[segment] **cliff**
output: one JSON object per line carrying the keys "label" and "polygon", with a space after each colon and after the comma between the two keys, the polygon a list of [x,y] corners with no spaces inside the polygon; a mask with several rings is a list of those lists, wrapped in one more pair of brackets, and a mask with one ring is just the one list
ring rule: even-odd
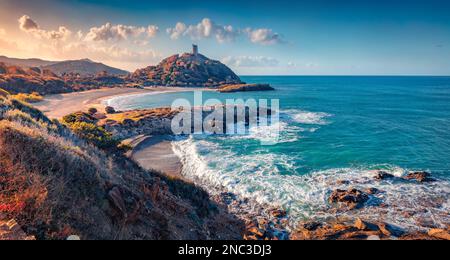
{"label": "cliff", "polygon": [[238,84],[242,83],[239,77],[229,68],[220,62],[218,61],[212,60],[200,54],[192,54],[186,53],[182,55],[175,55],[165,59],[161,63],[156,66],[150,66],[146,68],[135,71],[131,76],[131,80],[147,86],[152,85],[164,86],[195,87],[216,87],[227,84]]}

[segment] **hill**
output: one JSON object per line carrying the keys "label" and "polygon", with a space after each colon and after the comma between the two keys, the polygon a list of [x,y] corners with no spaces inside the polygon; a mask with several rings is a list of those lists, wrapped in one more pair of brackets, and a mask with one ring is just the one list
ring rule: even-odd
{"label": "hill", "polygon": [[82,76],[97,75],[97,74],[105,72],[110,75],[125,75],[129,74],[129,72],[108,66],[104,64],[100,63],[94,62],[88,59],[84,59],[82,60],[78,60],[64,61],[44,66],[43,68],[50,70],[60,76],[68,73],[79,74]]}
{"label": "hill", "polygon": [[135,71],[131,76],[131,80],[144,85],[150,85],[188,87],[188,86],[197,87],[216,87],[227,84],[240,84],[242,83],[240,79],[230,68],[218,61],[210,59],[200,54],[194,54],[186,53],[182,55],[174,55],[163,60],[160,64]]}
{"label": "hill", "polygon": [[31,93],[36,92],[43,95],[50,94],[64,93],[72,91],[71,87],[67,85],[64,81],[52,72],[46,69],[42,69],[35,67],[31,68],[27,68],[16,66],[9,66],[3,63],[0,63],[0,88],[14,94],[21,93]]}
{"label": "hill", "polygon": [[41,67],[51,65],[57,63],[56,61],[48,61],[40,59],[30,58],[32,59],[25,59],[11,58],[4,56],[0,56],[0,63],[4,63],[7,65],[11,66],[16,65],[14,66],[29,67]]}
{"label": "hill", "polygon": [[3,63],[9,66],[18,66],[26,68],[37,67],[43,69],[47,69],[55,73],[60,76],[69,73],[78,74],[82,76],[94,75],[105,72],[110,75],[114,75],[116,76],[121,75],[125,75],[129,74],[129,72],[105,65],[105,64],[94,62],[88,59],[75,60],[59,61],[49,61],[38,59],[25,59],[11,58],[4,56],[0,56],[0,63]]}

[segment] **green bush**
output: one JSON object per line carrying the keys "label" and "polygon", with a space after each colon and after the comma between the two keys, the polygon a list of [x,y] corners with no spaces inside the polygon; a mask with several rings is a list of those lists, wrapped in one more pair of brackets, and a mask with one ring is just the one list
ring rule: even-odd
{"label": "green bush", "polygon": [[92,107],[93,108],[89,108],[88,113],[91,115],[95,115],[98,111],[96,108]]}
{"label": "green bush", "polygon": [[69,125],[70,129],[77,135],[83,139],[103,149],[118,147],[119,142],[113,138],[111,133],[108,132],[103,128],[91,123],[81,122],[76,122]]}
{"label": "green bush", "polygon": [[89,114],[87,113],[81,112],[77,112],[65,116],[62,118],[62,122],[65,124],[72,124],[78,122],[92,123],[92,124],[96,122],[96,119]]}

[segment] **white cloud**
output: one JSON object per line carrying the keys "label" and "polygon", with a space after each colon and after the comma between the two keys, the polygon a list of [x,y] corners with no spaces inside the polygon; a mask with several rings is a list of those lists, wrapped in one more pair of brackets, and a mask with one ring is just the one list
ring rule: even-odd
{"label": "white cloud", "polygon": [[175,40],[180,38],[180,36],[188,36],[193,40],[197,40],[210,38],[214,37],[219,43],[228,42],[234,41],[239,34],[239,31],[236,30],[230,25],[225,26],[217,24],[208,18],[204,18],[201,22],[195,25],[191,25],[187,26],[186,24],[180,22],[176,24],[175,28],[168,28],[167,32],[170,36],[170,38]]}
{"label": "white cloud", "polygon": [[19,28],[23,31],[27,33],[31,34],[37,38],[44,39],[53,40],[57,41],[61,40],[65,41],[71,35],[71,31],[64,26],[60,26],[57,31],[53,30],[47,30],[41,29],[37,23],[28,16],[24,15],[18,20],[19,24]]}
{"label": "white cloud", "polygon": [[157,35],[159,31],[159,27],[154,25],[149,25],[147,29],[147,34],[149,38],[152,38],[156,36]]}
{"label": "white cloud", "polygon": [[91,41],[105,41],[116,40],[114,41],[126,40],[130,37],[137,37],[141,35],[147,31],[147,28],[143,27],[129,26],[120,24],[116,25],[112,25],[111,23],[107,23],[99,27],[91,27],[84,40]]}
{"label": "white cloud", "polygon": [[243,56],[233,57],[229,56],[222,59],[222,62],[227,65],[234,67],[275,67],[279,65],[279,61],[276,59],[271,57],[259,56]]}
{"label": "white cloud", "polygon": [[25,15],[24,15],[18,19],[20,29],[26,32],[29,31],[34,30],[38,30],[39,28],[39,27],[36,22],[33,21],[29,16]]}
{"label": "white cloud", "polygon": [[183,35],[185,32],[187,28],[186,24],[179,22],[178,22],[174,28],[169,28],[165,31],[171,36],[169,37],[174,40],[180,39],[178,38]]}
{"label": "white cloud", "polygon": [[267,45],[272,45],[284,42],[280,34],[273,32],[273,30],[265,28],[258,29],[254,29],[248,28],[245,31],[250,41],[256,44]]}
{"label": "white cloud", "polygon": [[2,28],[0,28],[0,36],[5,36],[6,35],[6,31]]}

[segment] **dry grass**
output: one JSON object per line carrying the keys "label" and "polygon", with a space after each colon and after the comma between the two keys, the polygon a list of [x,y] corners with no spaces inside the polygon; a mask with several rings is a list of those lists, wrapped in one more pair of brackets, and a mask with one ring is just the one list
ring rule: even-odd
{"label": "dry grass", "polygon": [[77,235],[84,239],[203,239],[216,237],[208,229],[223,229],[217,233],[223,238],[239,238],[239,232],[230,230],[240,225],[233,224],[231,229],[227,225],[215,223],[212,215],[215,208],[204,191],[188,184],[165,179],[157,173],[144,170],[120,154],[112,154],[102,150],[80,138],[65,127],[49,120],[39,111],[16,100],[0,97],[0,215],[15,219],[28,235],[33,235],[38,239],[64,239],[70,235]]}
{"label": "dry grass", "polygon": [[35,103],[43,101],[44,97],[38,93],[36,92],[34,92],[30,94],[22,93],[21,93],[14,95],[11,96],[11,97],[23,102],[30,103]]}

